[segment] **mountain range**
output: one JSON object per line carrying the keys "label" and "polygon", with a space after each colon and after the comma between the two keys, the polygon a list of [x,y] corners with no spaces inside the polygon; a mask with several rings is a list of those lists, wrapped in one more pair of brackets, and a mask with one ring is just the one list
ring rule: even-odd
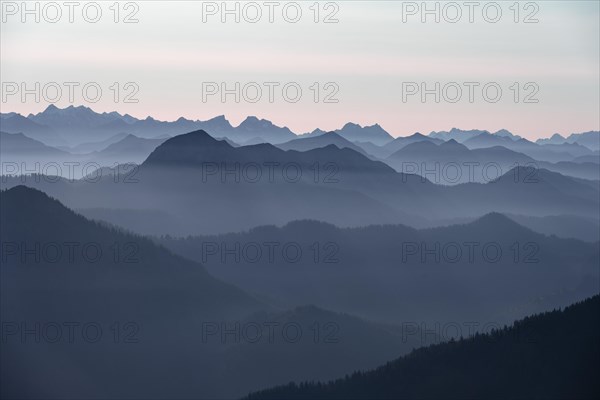
{"label": "mountain range", "polygon": [[[403,166],[414,163],[416,157],[408,150],[398,152],[412,143],[427,142],[438,144],[453,141],[460,143],[472,150],[502,147],[518,154],[498,149],[489,151],[490,158],[486,158],[485,152],[465,154],[461,162],[477,162],[496,163],[503,172],[512,164],[522,165],[511,160],[518,160],[570,176],[595,180],[600,179],[600,173],[597,167],[600,162],[600,152],[596,143],[600,140],[600,133],[592,131],[580,134],[573,134],[567,139],[559,135],[547,140],[529,141],[504,129],[493,133],[483,130],[466,131],[454,128],[446,132],[432,132],[427,136],[417,133],[410,136],[394,138],[377,124],[365,127],[352,123],[347,123],[332,136],[321,129],[302,135],[296,135],[289,128],[276,126],[270,121],[251,116],[246,118],[239,126],[233,127],[222,115],[203,122],[180,118],[174,122],[159,121],[149,117],[142,120],[115,112],[97,113],[86,107],[69,107],[61,109],[51,104],[42,112],[24,117],[16,113],[1,114],[0,122],[2,131],[6,133],[21,133],[46,145],[50,145],[68,154],[55,153],[55,162],[93,162],[105,167],[121,164],[141,163],[159,143],[171,137],[197,130],[204,130],[217,139],[224,139],[233,147],[261,144],[274,144],[285,150],[305,151],[324,147],[331,144],[356,151],[372,159],[384,161],[401,172]],[[424,174],[431,162],[446,164],[450,157],[449,153],[440,155],[441,148],[429,147],[430,151],[424,155],[426,165],[413,173]],[[474,180],[467,171],[457,180],[446,179],[444,184],[452,184],[483,181],[480,173]],[[130,141],[108,150],[105,148],[122,140]],[[26,163],[35,163],[35,159],[29,157]],[[13,157],[4,150],[5,157]],[[136,139],[139,145],[133,146]]]}
{"label": "mountain range", "polygon": [[[34,115],[0,114],[0,150],[3,177],[0,181],[0,288],[3,337],[0,373],[2,398],[126,398],[235,398],[274,386],[251,397],[373,397],[514,397],[513,393],[588,393],[596,388],[577,383],[585,373],[569,367],[585,366],[598,349],[583,350],[598,328],[589,316],[591,301],[597,309],[598,297],[564,311],[533,318],[546,334],[533,336],[542,346],[527,347],[506,340],[515,328],[501,328],[520,318],[565,306],[600,292],[600,153],[593,147],[598,131],[533,142],[506,131],[454,130],[394,138],[380,126],[349,123],[331,133],[318,129],[303,136],[252,115],[234,128],[223,115],[206,121],[140,119],[114,112],[96,113],[87,107],[50,108]],[[80,328],[92,326],[104,335],[93,344]],[[529,386],[505,370],[533,371]],[[47,335],[67,325],[77,330],[73,341],[65,328],[57,339]],[[565,328],[565,321],[582,325],[589,334]],[[576,346],[556,345],[558,337],[577,342]],[[489,338],[497,339],[497,347],[486,345]],[[552,382],[540,389],[535,382]],[[478,379],[471,386],[466,377]]]}
{"label": "mountain range", "polygon": [[[234,147],[224,140],[215,139],[202,130],[167,139],[149,154],[144,162],[116,183],[112,173],[92,182],[84,180],[54,180],[7,176],[0,183],[5,189],[25,182],[58,198],[69,206],[85,213],[85,209],[107,209],[102,218],[113,221],[110,210],[139,209],[142,203],[144,209],[156,211],[156,219],[170,214],[172,222],[161,226],[161,231],[148,230],[150,226],[157,226],[151,215],[124,227],[143,234],[185,234],[222,233],[247,229],[266,223],[281,225],[296,219],[315,219],[341,226],[357,226],[380,223],[403,223],[413,226],[430,226],[443,219],[480,216],[493,211],[530,216],[571,215],[597,218],[599,182],[568,177],[548,170],[522,166],[510,169],[484,184],[473,182],[451,186],[441,185],[441,172],[426,179],[414,173],[399,173],[381,161],[373,160],[351,149],[331,145],[302,152],[290,150],[286,151],[267,143],[250,146]],[[450,143],[445,146],[462,146]],[[411,146],[425,145],[420,142]]]}
{"label": "mountain range", "polygon": [[561,135],[557,133],[548,138],[537,139],[536,143],[543,144],[554,144],[558,145],[566,143],[570,143],[571,144],[576,143],[587,147],[591,149],[596,151],[600,150],[600,140],[598,137],[597,131],[587,131],[589,132],[578,133],[574,133],[565,138]]}
{"label": "mountain range", "polygon": [[[123,115],[115,111],[98,113],[85,106],[69,106],[62,109],[50,104],[44,111],[24,116],[13,112],[0,114],[1,131],[12,133],[23,133],[30,137],[54,146],[75,146],[86,142],[105,140],[117,134],[127,133],[146,138],[172,136],[200,129],[207,131],[216,138],[226,138],[241,144],[266,142],[277,144],[296,138],[306,138],[322,135],[326,132],[318,128],[307,134],[297,135],[287,128],[277,126],[270,121],[252,116],[247,117],[239,126],[233,127],[223,115],[205,121],[188,119],[181,117],[174,121],[159,121],[149,116],[144,119],[139,119],[127,114]],[[363,142],[378,146],[390,145],[394,138],[378,124],[364,126],[349,122],[335,132],[350,142]],[[485,130],[464,130],[453,128],[449,131],[432,132],[426,137],[445,141],[453,139],[460,143],[480,135],[496,138],[504,138],[518,142],[523,138],[504,129],[491,133]],[[574,133],[566,138],[558,134],[548,139],[538,139],[535,143],[542,146],[548,144],[558,145],[565,144],[578,144],[594,151],[600,150],[600,139],[597,130],[583,133]],[[400,148],[398,143],[391,146],[391,151],[384,158]]]}
{"label": "mountain range", "polygon": [[[523,166],[533,168],[543,168],[570,176],[593,180],[600,180],[600,171],[598,164],[587,160],[583,162],[563,161],[556,163],[538,161],[525,153],[520,152],[510,149],[518,146],[509,146],[495,145],[496,140],[490,140],[486,146],[475,146],[471,143],[481,137],[476,136],[460,144],[453,139],[438,144],[425,140],[417,141],[402,147],[384,160],[388,164],[400,172],[411,172],[426,176],[436,175],[440,178],[437,182],[444,184],[452,184],[474,182],[487,182],[499,175],[517,166]],[[516,143],[525,139],[514,140],[503,138],[494,138],[503,141],[509,141]]]}

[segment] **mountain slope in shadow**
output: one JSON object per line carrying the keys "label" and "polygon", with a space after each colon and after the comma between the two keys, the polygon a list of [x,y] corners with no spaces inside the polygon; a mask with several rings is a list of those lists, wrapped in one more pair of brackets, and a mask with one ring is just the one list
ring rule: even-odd
{"label": "mountain slope in shadow", "polygon": [[528,317],[509,327],[458,341],[422,348],[372,371],[355,373],[344,378],[326,383],[309,382],[298,385],[292,384],[251,394],[247,399],[408,399],[454,399],[477,398],[495,399],[518,398],[573,399],[596,399],[600,394],[600,381],[596,378],[600,372],[600,296],[595,296],[566,308]]}
{"label": "mountain slope in shadow", "polygon": [[[0,362],[2,398],[212,398],[235,397],[268,385],[282,384],[297,376],[313,379],[325,379],[357,369],[374,367],[389,358],[389,354],[405,354],[415,344],[403,339],[397,329],[312,307],[282,312],[235,287],[213,278],[201,265],[178,256],[149,240],[82,217],[40,191],[22,186],[0,192],[0,236],[2,240],[0,271],[1,312],[3,332]],[[266,329],[275,325],[276,337],[271,343],[269,331],[264,331],[261,341],[255,342],[255,326]],[[286,362],[273,373],[274,363],[256,363],[257,356]],[[336,341],[324,341],[333,327]],[[290,340],[298,334],[294,329],[302,329],[302,340]],[[324,367],[315,370],[315,363]]]}
{"label": "mountain slope in shadow", "polygon": [[[18,186],[0,193],[2,225],[0,231],[4,246],[2,269],[5,279],[14,279],[24,285],[43,284],[43,290],[82,290],[86,287],[91,293],[84,298],[91,301],[89,311],[102,312],[103,307],[93,301],[92,293],[97,290],[115,290],[115,295],[124,296],[117,302],[116,298],[109,300],[126,308],[128,303],[142,304],[145,299],[146,306],[157,305],[164,309],[169,307],[169,296],[175,286],[181,295],[188,296],[189,303],[185,306],[219,315],[226,315],[231,311],[238,315],[264,308],[262,304],[233,286],[221,282],[209,275],[201,265],[178,256],[145,238],[135,235],[88,220],[65,207],[42,192],[23,186]],[[50,304],[52,300],[62,302],[65,298],[36,295],[24,303],[39,302],[38,307],[49,310],[59,310],[76,314],[85,311],[81,301],[64,303],[54,308]],[[127,281],[140,292],[136,293],[120,292]],[[19,295],[12,286],[6,283],[8,293]],[[173,307],[180,308],[181,304],[172,303]],[[165,291],[161,297],[157,297],[161,290]],[[87,247],[93,250],[81,250]]]}
{"label": "mountain slope in shadow", "polygon": [[[206,356],[211,351],[199,341],[203,320],[240,318],[268,307],[253,297],[210,276],[201,265],[179,257],[146,239],[104,226],[81,217],[40,191],[20,186],[0,193],[2,256],[0,270],[2,327],[10,326],[12,334],[3,338],[1,357],[2,398],[84,398],[163,397],[170,393],[183,397],[201,394],[202,383],[179,387],[188,370],[207,371],[208,380],[215,379]],[[89,337],[82,328],[91,326]]]}

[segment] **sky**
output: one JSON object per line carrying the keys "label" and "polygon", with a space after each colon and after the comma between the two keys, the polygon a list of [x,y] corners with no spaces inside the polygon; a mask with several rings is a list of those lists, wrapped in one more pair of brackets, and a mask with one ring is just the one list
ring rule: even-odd
{"label": "sky", "polygon": [[65,3],[27,2],[30,13],[24,13],[21,2],[1,1],[0,70],[2,85],[1,112],[37,113],[52,103],[59,107],[84,105],[98,111],[117,111],[138,117],[174,120],[180,117],[205,120],[223,114],[236,126],[248,115],[266,118],[297,133],[336,129],[351,121],[363,125],[379,124],[394,136],[452,129],[505,129],[530,139],[600,129],[600,1],[589,1],[482,2],[470,9],[465,2],[340,1],[244,2],[156,1],[124,2],[81,2],[72,11],[72,23]]}

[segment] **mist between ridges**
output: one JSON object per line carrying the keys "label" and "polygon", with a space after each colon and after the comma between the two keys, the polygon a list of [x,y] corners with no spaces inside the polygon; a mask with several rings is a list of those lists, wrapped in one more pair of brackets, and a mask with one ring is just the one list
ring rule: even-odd
{"label": "mist between ridges", "polygon": [[[356,249],[335,241],[310,241],[300,242],[299,241],[202,241],[195,247],[194,260],[210,266],[243,264],[270,265],[298,265],[337,264],[343,267],[348,257],[352,257]],[[502,243],[495,241],[431,242],[417,241],[398,241],[393,248],[386,249],[386,256],[390,259],[382,264],[391,265],[484,264],[511,263],[518,264],[536,264],[540,262],[538,255],[541,246],[535,241]],[[2,241],[0,245],[0,261],[4,264],[15,264],[25,266],[44,264],[76,265],[111,264],[143,264],[140,246],[136,241],[103,243],[91,241],[58,241],[46,242]],[[175,245],[178,240],[167,237],[168,243]]]}
{"label": "mist between ridges", "polygon": [[[209,266],[231,266],[239,264],[274,265],[286,265],[337,264],[341,268],[350,261],[355,262],[354,258],[358,249],[336,241],[308,241],[303,242],[291,241],[229,241],[203,241],[195,244],[194,259]],[[391,267],[404,264],[409,265],[470,264],[493,264],[502,263],[525,264],[539,264],[538,254],[541,246],[535,241],[502,243],[495,241],[468,241],[462,242],[450,241],[446,242],[398,241],[393,248],[384,250],[388,261],[378,263]],[[168,238],[168,245],[177,246],[177,239]]]}
{"label": "mist between ridges", "polygon": [[[306,343],[322,345],[343,345],[345,341],[351,342],[353,334],[352,329],[345,325],[333,320],[283,321],[259,321],[246,320],[242,321],[203,321],[201,338],[202,344],[287,344]],[[386,326],[386,330],[392,335],[397,337],[399,343],[407,343],[415,347],[426,346],[463,338],[467,339],[479,335],[485,335],[486,341],[491,343],[497,340],[496,334],[507,326],[493,321],[480,322],[474,321],[448,321],[444,322],[430,321],[406,321],[398,324]],[[520,343],[536,343],[536,331],[531,328],[524,329],[517,326],[512,333],[511,339]]]}
{"label": "mist between ridges", "polygon": [[[262,162],[202,162],[189,166],[184,166],[185,171],[194,170],[198,173],[193,183],[247,184],[266,183],[277,183],[292,184],[296,183],[329,184],[343,183],[345,176],[349,182],[353,176],[370,173],[357,167],[350,170],[345,166],[335,162],[326,161],[305,165],[295,162],[266,161]],[[412,182],[431,183],[443,185],[453,185],[463,183],[492,183],[509,173],[511,176],[505,182],[520,184],[534,184],[539,182],[538,174],[539,168],[535,162],[502,165],[498,162],[462,161],[441,162],[431,160],[423,162],[402,161],[391,163],[401,178],[400,183]],[[64,161],[32,162],[23,162],[9,161],[0,163],[0,179],[6,184],[10,178],[16,179],[21,183],[56,183],[65,179],[69,181],[82,181],[86,183],[100,183],[135,184],[140,182],[139,173],[142,165],[131,162],[115,162],[108,167],[95,162]],[[410,177],[416,176],[421,178],[416,180]]]}
{"label": "mist between ridges", "polygon": [[[238,162],[229,163],[225,162],[203,162],[190,166],[182,166],[187,172],[191,167],[197,174],[197,183],[220,183],[224,184],[237,183],[295,183],[304,182],[318,184],[335,184],[340,182],[340,167],[338,163],[332,162],[316,162],[311,165],[305,165],[295,162],[266,161],[261,163],[255,162],[242,163]],[[1,162],[1,175],[4,184],[11,178],[19,178],[22,184],[28,181],[50,183],[56,183],[63,179],[72,180],[81,180],[88,183],[108,182],[121,183],[139,183],[138,173],[141,165],[134,163],[115,163],[111,166],[103,166],[95,162],[53,162]]]}
{"label": "mist between ridges", "polygon": [[[345,340],[350,343],[353,339],[353,329],[337,321],[324,319],[258,320],[247,319],[242,321],[201,321],[200,326],[193,326],[185,330],[185,335],[188,339],[196,337],[197,345],[237,345],[241,344],[258,345],[343,345]],[[80,321],[69,320],[59,321],[40,321],[6,320],[0,324],[0,342],[4,345],[99,345],[103,344],[128,345],[137,345],[143,342],[143,324],[131,320],[115,321],[96,321],[92,320]],[[496,334],[501,332],[507,326],[493,321],[480,322],[474,321],[447,321],[443,322],[406,321],[398,324],[386,326],[387,331],[398,339],[398,343],[407,343],[415,347],[425,346],[483,335],[486,341],[492,343],[497,340]],[[524,328],[516,325],[511,334],[511,339],[519,343],[536,343],[536,333],[532,327]]]}
{"label": "mist between ridges", "polygon": [[64,180],[71,181],[82,181],[87,183],[110,182],[122,184],[131,184],[138,183],[137,175],[139,171],[139,164],[130,162],[116,162],[109,166],[104,166],[96,162],[64,161],[56,161],[36,162],[38,161],[24,162],[9,161],[0,163],[0,179],[2,179],[2,183],[7,183],[9,178],[16,179],[21,183],[56,183]]}

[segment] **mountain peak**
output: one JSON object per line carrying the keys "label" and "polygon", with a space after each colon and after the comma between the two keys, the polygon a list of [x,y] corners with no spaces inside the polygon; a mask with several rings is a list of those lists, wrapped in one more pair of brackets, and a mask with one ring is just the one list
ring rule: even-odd
{"label": "mountain peak", "polygon": [[51,104],[47,106],[47,108],[42,112],[47,113],[51,113],[55,112],[59,110],[60,109],[53,104]]}
{"label": "mountain peak", "polygon": [[95,114],[97,114],[91,108],[81,105],[79,106],[75,106],[71,105],[62,110],[64,111],[65,110],[74,111],[72,110],[91,112]]}
{"label": "mountain peak", "polygon": [[[18,185],[0,192],[0,196],[2,199],[2,218],[5,223],[7,216],[3,213],[8,213],[8,210],[15,210],[20,209],[22,213],[27,213],[30,220],[37,220],[42,219],[47,216],[60,219],[60,216],[66,213],[72,214],[72,211],[67,209],[55,199],[50,197],[44,192],[40,190],[23,185]],[[16,217],[14,214],[10,217]]]}
{"label": "mountain peak", "polygon": [[248,116],[238,127],[238,128],[261,129],[273,128],[274,124],[270,121],[265,119],[259,119],[258,117],[254,116]]}
{"label": "mountain peak", "polygon": [[175,136],[168,140],[162,145],[171,144],[191,144],[208,143],[219,142],[211,136],[204,130],[197,130],[188,133]]}
{"label": "mountain peak", "polygon": [[229,121],[226,119],[225,115],[220,115],[212,118],[204,122],[207,129],[212,132],[219,133],[223,135],[229,134],[231,129],[233,128]]}
{"label": "mountain peak", "polygon": [[228,121],[225,116],[226,115],[219,115],[212,118],[208,120],[210,121],[221,122],[228,122]]}
{"label": "mountain peak", "polygon": [[448,141],[444,142],[439,145],[440,147],[449,148],[453,148],[457,149],[459,148],[463,149],[468,149],[466,146],[460,143],[454,139],[449,139]]}
{"label": "mountain peak", "polygon": [[231,149],[234,148],[225,141],[215,139],[203,130],[198,130],[170,138],[160,145],[149,155],[144,164],[168,164],[175,165],[194,164],[205,161],[209,157],[218,156],[218,151]]}
{"label": "mountain peak", "polygon": [[519,224],[505,215],[497,212],[491,212],[484,215],[474,221],[469,225],[473,226],[477,226],[481,227],[499,232],[501,231],[508,232],[515,232],[515,230],[528,231],[529,229]]}
{"label": "mountain peak", "polygon": [[362,128],[361,125],[355,123],[349,122],[342,127],[342,131],[343,129],[354,128]]}
{"label": "mountain peak", "polygon": [[243,124],[252,123],[267,122],[271,122],[263,119],[261,119],[257,118],[259,117],[253,116],[247,116],[243,122],[241,123]]}
{"label": "mountain peak", "polygon": [[353,142],[357,141],[364,142],[370,142],[377,145],[382,145],[395,139],[378,124],[362,127],[361,125],[350,122],[348,122],[341,129],[335,130],[339,135],[348,140]]}
{"label": "mountain peak", "polygon": [[133,134],[130,133],[126,135],[122,140],[122,141],[127,140],[135,140],[140,139],[139,137]]}
{"label": "mountain peak", "polygon": [[2,193],[8,196],[20,196],[25,195],[32,196],[36,196],[40,198],[49,198],[47,194],[40,190],[23,185],[16,185],[16,186],[3,190]]}

